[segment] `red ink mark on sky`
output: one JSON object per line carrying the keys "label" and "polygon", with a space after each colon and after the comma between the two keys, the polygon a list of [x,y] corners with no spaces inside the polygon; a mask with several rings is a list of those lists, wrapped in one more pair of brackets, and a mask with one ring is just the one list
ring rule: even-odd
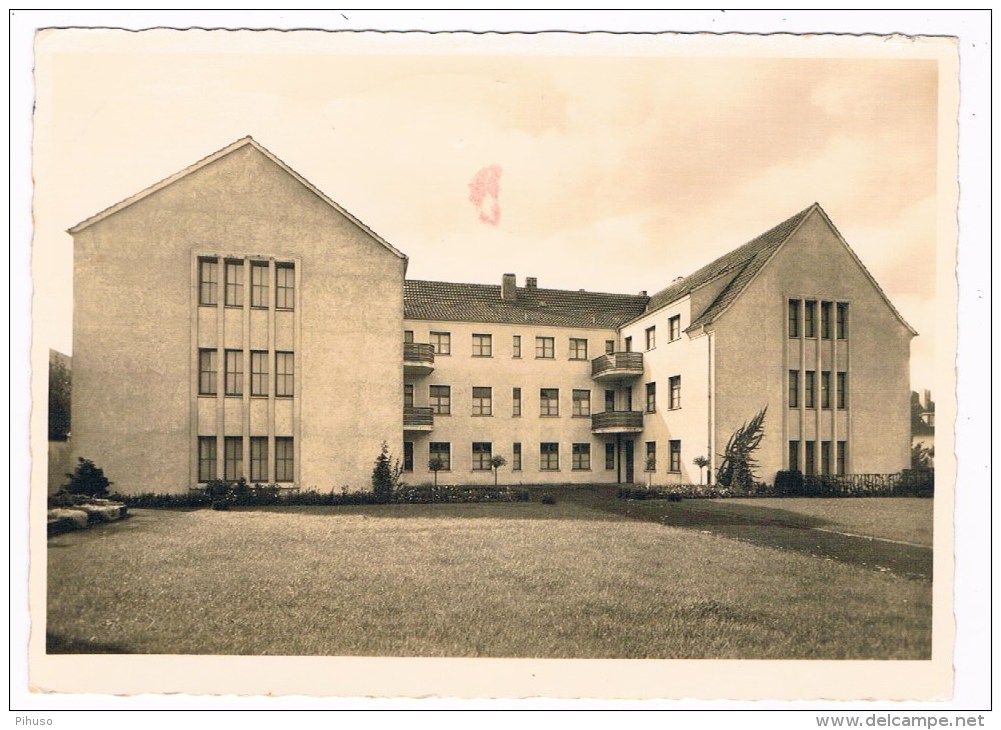
{"label": "red ink mark on sky", "polygon": [[480,221],[494,226],[498,225],[500,218],[499,195],[500,190],[499,183],[502,171],[501,167],[497,165],[491,165],[478,171],[469,185],[470,191],[469,200],[477,209]]}

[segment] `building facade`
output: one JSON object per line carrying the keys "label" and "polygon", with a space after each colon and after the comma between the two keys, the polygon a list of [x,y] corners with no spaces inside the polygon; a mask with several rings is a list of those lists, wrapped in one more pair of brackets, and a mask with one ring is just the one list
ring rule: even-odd
{"label": "building facade", "polygon": [[[508,274],[496,285],[405,280],[406,258],[249,137],[71,229],[75,241],[74,384],[74,453],[97,461],[121,491],[181,491],[215,478],[284,483],[319,489],[368,489],[372,463],[384,440],[402,463],[406,481],[442,483],[491,484],[632,483],[698,483],[711,475],[732,432],[767,408],[757,478],[770,482],[779,469],[797,469],[809,473],[893,473],[908,466],[910,452],[909,341],[914,334],[817,204],[652,296],[553,290]],[[495,455],[507,461],[496,476],[490,465]],[[710,462],[705,470],[692,463],[700,455]]]}

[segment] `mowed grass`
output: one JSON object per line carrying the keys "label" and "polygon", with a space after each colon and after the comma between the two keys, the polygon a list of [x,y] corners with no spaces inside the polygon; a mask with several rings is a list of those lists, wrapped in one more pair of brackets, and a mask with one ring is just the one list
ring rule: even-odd
{"label": "mowed grass", "polygon": [[563,501],[553,507],[535,503],[483,505],[415,505],[218,512],[136,511],[130,520],[49,539],[48,633],[53,651],[125,651],[143,653],[204,654],[664,658],[929,658],[931,642],[931,583],[653,523],[624,519]]}

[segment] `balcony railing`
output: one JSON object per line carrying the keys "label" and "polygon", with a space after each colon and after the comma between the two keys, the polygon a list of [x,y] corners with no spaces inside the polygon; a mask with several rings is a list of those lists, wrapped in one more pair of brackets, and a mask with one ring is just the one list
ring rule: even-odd
{"label": "balcony railing", "polygon": [[617,352],[602,355],[592,360],[592,379],[605,379],[629,377],[636,377],[643,374],[643,352]]}
{"label": "balcony railing", "polygon": [[643,411],[606,411],[593,414],[591,428],[593,433],[618,433],[643,431]]}
{"label": "balcony railing", "polygon": [[434,370],[435,353],[433,345],[425,343],[419,343],[405,342],[403,354],[404,366],[405,373],[415,375],[428,374]]}
{"label": "balcony railing", "polygon": [[429,407],[425,407],[405,406],[403,413],[403,424],[405,430],[413,430],[428,431],[433,429],[434,421],[434,415],[433,408]]}

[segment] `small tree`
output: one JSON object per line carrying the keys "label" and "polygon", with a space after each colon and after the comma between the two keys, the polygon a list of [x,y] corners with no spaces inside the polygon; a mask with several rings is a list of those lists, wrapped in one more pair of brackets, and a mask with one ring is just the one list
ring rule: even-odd
{"label": "small tree", "polygon": [[398,485],[402,469],[397,460],[396,464],[392,464],[390,457],[387,443],[383,441],[381,447],[381,451],[375,462],[372,475],[372,486],[378,502],[387,502],[391,499],[394,488]]}
{"label": "small tree", "polygon": [[699,455],[693,459],[693,464],[699,468],[700,472],[700,486],[703,482],[703,471],[709,464],[709,460],[704,456]]}
{"label": "small tree", "polygon": [[78,465],[73,473],[65,473],[70,481],[64,486],[64,490],[71,493],[92,496],[102,496],[108,494],[108,488],[114,483],[107,479],[102,469],[96,466],[93,461],[78,456]]}
{"label": "small tree", "polygon": [[753,471],[757,464],[751,455],[759,447],[764,435],[763,426],[767,406],[749,421],[736,430],[730,438],[720,464],[717,474],[717,484],[726,487],[737,487],[748,491],[753,485],[755,476]]}
{"label": "small tree", "polygon": [[443,459],[439,456],[435,456],[429,461],[428,468],[432,471],[434,478],[434,486],[437,487],[437,475],[439,471],[443,470],[445,465]]}
{"label": "small tree", "polygon": [[933,463],[934,451],[933,447],[929,448],[920,443],[916,443],[912,445],[911,454],[911,469],[927,469],[932,468]]}
{"label": "small tree", "polygon": [[647,456],[645,464],[645,468],[648,473],[648,488],[652,488],[652,476],[656,469],[656,459],[655,455],[651,455]]}
{"label": "small tree", "polygon": [[495,480],[495,488],[498,483],[498,472],[499,468],[507,464],[505,457],[498,455],[494,455],[491,459],[490,463],[492,468],[494,472]]}

